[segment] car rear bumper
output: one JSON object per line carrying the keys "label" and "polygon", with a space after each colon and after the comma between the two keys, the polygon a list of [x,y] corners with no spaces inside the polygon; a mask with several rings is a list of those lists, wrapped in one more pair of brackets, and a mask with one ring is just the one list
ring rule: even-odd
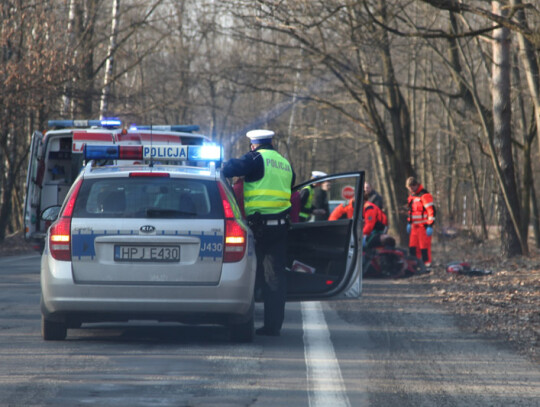
{"label": "car rear bumper", "polygon": [[43,315],[52,320],[62,321],[73,320],[85,322],[140,320],[151,320],[174,321],[194,323],[238,323],[251,316],[254,291],[255,273],[253,265],[246,262],[233,263],[224,265],[220,282],[216,285],[165,285],[161,284],[147,285],[135,284],[131,285],[121,284],[78,284],[73,281],[70,262],[48,260],[45,255],[42,260],[41,275],[42,301],[41,306]]}

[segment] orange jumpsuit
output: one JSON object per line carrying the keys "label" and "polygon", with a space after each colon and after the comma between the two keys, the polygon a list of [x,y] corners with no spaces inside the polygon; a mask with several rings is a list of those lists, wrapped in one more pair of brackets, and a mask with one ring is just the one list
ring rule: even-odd
{"label": "orange jumpsuit", "polygon": [[347,205],[341,204],[340,204],[333,210],[328,219],[330,221],[334,221],[339,219],[344,215],[349,219],[353,218],[354,210],[354,198],[348,201]]}
{"label": "orange jumpsuit", "polygon": [[364,221],[363,234],[365,236],[369,236],[374,230],[381,231],[388,225],[387,218],[383,211],[376,205],[369,201],[365,201],[363,209],[363,217]]}
{"label": "orange jumpsuit", "polygon": [[431,266],[432,257],[431,256],[431,236],[427,236],[426,229],[429,226],[433,227],[435,220],[435,209],[432,195],[420,184],[415,192],[408,197],[408,205],[409,209],[408,218],[408,222],[411,226],[409,241],[409,248],[410,254],[423,260],[426,266]]}
{"label": "orange jumpsuit", "polygon": [[[386,225],[387,227],[387,218],[383,211],[376,205],[371,202],[365,201],[363,209],[363,218],[364,220],[363,235],[366,236],[370,235],[374,230],[383,230]],[[341,218],[345,215],[347,219],[352,219],[354,212],[354,198],[348,201],[347,205],[341,204],[336,207],[329,216],[328,220],[331,221],[337,220]]]}

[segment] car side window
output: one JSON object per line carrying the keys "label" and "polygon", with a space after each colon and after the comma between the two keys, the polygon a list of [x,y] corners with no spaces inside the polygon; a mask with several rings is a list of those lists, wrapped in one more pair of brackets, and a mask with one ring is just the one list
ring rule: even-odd
{"label": "car side window", "polygon": [[344,177],[340,178],[323,179],[319,182],[315,181],[297,190],[300,196],[300,212],[304,211],[310,216],[299,217],[299,221],[315,222],[340,220],[345,219],[351,219],[354,215],[354,201],[357,179],[354,177]]}

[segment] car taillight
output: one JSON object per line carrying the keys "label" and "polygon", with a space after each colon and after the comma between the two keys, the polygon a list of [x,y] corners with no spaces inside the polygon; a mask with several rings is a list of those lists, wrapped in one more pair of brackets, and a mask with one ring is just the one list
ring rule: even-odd
{"label": "car taillight", "polygon": [[232,262],[238,262],[243,258],[246,249],[247,237],[247,231],[237,220],[234,214],[230,200],[224,188],[221,184],[218,184],[223,206],[225,217],[225,235],[224,256],[223,260],[225,263]]}
{"label": "car taillight", "polygon": [[240,261],[243,257],[245,252],[246,246],[246,230],[235,220],[231,220],[229,219],[225,221],[226,226],[225,231],[225,237],[224,262],[236,262]]}
{"label": "car taillight", "polygon": [[72,188],[68,196],[67,201],[59,217],[51,226],[49,232],[49,247],[51,255],[55,260],[70,261],[71,259],[71,222],[74,205],[82,182],[81,178]]}

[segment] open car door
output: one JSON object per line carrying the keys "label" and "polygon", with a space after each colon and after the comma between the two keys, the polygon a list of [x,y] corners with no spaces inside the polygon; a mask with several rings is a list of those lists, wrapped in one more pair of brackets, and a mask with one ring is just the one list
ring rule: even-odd
{"label": "open car door", "polygon": [[[361,292],[362,264],[362,234],[363,222],[362,218],[364,171],[328,175],[299,185],[293,189],[293,202],[300,195],[311,193],[312,210],[308,220],[294,222],[296,216],[292,214],[292,222],[288,240],[287,267],[287,301],[318,300],[341,298],[358,298]],[[353,205],[348,212],[344,210],[347,203]],[[334,217],[339,219],[328,220],[334,210]],[[343,216],[336,216],[339,211]]]}
{"label": "open car door", "polygon": [[43,134],[37,131],[32,135],[26,183],[26,189],[24,209],[25,240],[31,240],[36,238],[36,233],[39,231],[40,199],[43,177],[43,161],[41,158]]}

